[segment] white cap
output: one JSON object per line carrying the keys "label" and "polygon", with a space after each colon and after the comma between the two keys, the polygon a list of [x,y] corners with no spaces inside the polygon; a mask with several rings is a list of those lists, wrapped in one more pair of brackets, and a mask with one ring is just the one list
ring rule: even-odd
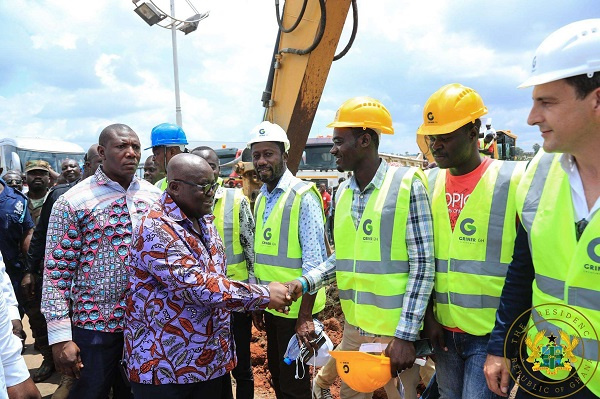
{"label": "white cap", "polygon": [[600,18],[578,21],[565,26],[550,34],[538,47],[532,62],[532,68],[529,78],[522,83],[519,88],[529,87],[579,75],[586,74],[590,77],[596,72],[600,71]]}
{"label": "white cap", "polygon": [[251,132],[251,138],[247,145],[248,148],[250,148],[252,144],[260,142],[280,142],[284,144],[284,148],[286,153],[290,147],[290,143],[286,133],[279,125],[272,123],[268,121],[263,121],[258,125],[253,128]]}

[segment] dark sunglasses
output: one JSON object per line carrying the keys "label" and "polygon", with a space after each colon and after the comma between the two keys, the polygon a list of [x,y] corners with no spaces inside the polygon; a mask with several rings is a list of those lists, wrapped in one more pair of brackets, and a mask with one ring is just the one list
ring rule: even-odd
{"label": "dark sunglasses", "polygon": [[6,181],[6,183],[9,185],[19,185],[23,183],[23,181],[22,180],[18,180],[11,179]]}
{"label": "dark sunglasses", "polygon": [[196,184],[191,182],[185,181],[178,179],[174,179],[170,181],[180,182],[191,186],[194,186],[200,189],[206,195],[208,195],[211,191],[215,191],[219,185],[218,182],[215,182],[203,184]]}

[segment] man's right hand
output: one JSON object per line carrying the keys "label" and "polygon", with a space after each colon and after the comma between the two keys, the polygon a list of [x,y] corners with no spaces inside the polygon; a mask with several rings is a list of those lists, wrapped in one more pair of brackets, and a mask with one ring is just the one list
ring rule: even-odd
{"label": "man's right hand", "polygon": [[288,287],[290,296],[293,298],[291,299],[295,301],[298,299],[303,296],[303,287],[301,282],[299,279],[295,279],[285,283],[283,284]]}
{"label": "man's right hand", "polygon": [[26,301],[32,301],[35,297],[35,285],[36,279],[34,273],[26,273],[22,279],[21,284],[21,289]]}
{"label": "man's right hand", "polygon": [[52,351],[56,369],[61,373],[76,378],[80,378],[80,369],[84,367],[84,366],[81,360],[79,347],[72,341],[65,341],[52,345]]}
{"label": "man's right hand", "polygon": [[504,397],[508,396],[509,382],[509,376],[508,359],[503,357],[488,354],[484,366],[484,373],[487,383],[489,389],[496,394]]}
{"label": "man's right hand", "polygon": [[268,306],[269,309],[273,309],[286,314],[289,312],[289,306],[292,302],[292,298],[288,291],[288,287],[278,282],[272,282],[268,284],[270,299]]}
{"label": "man's right hand", "polygon": [[[448,351],[448,348],[446,346],[444,336],[444,330],[441,324],[436,320],[434,315],[432,311],[428,308],[425,315],[423,329],[421,336],[424,338],[429,338],[434,348],[440,348],[444,351]],[[435,361],[435,357],[431,356],[434,361]]]}

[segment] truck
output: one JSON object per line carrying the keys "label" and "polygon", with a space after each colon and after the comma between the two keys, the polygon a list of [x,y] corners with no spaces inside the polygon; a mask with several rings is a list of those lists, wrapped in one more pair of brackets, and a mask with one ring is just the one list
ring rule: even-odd
{"label": "truck", "polygon": [[[337,170],[335,157],[329,152],[333,145],[332,136],[316,136],[318,137],[308,139],[301,158],[296,176],[302,179],[314,182],[317,186],[321,183],[326,183],[327,187],[337,187],[340,178],[349,178],[348,174]],[[422,166],[423,160],[417,157],[403,156],[380,152],[379,154],[381,158],[393,166]]]}
{"label": "truck", "polygon": [[4,171],[11,170],[25,171],[26,162],[32,160],[44,160],[48,162],[54,171],[60,173],[62,161],[66,159],[74,159],[82,166],[85,153],[84,149],[77,144],[61,140],[33,137],[17,137],[15,138],[0,138],[0,165]]}

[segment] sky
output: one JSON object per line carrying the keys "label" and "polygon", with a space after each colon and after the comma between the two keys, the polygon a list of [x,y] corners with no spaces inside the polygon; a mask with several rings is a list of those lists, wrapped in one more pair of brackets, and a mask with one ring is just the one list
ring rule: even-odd
{"label": "sky", "polygon": [[[422,122],[422,108],[429,96],[443,85],[456,82],[473,88],[481,95],[497,130],[509,129],[519,137],[516,145],[529,152],[535,143],[542,143],[538,129],[527,125],[526,121],[531,103],[531,89],[516,89],[526,77],[536,48],[549,33],[570,22],[600,16],[599,0],[422,0],[358,0],[358,32],[353,47],[345,57],[333,63],[311,131],[310,136],[332,134],[325,126],[333,120],[336,109],[348,98],[365,95],[379,99],[391,111],[396,134],[383,137],[379,150],[394,153],[416,153],[415,131]],[[156,26],[149,27],[134,11],[135,5],[129,0],[13,0],[0,3],[0,137],[39,137],[65,139],[86,148],[96,141],[101,130],[111,123],[125,123],[138,133],[144,147],[149,147],[151,127],[163,122],[175,122],[175,105],[171,32]],[[277,32],[274,1],[268,0],[188,0],[201,12],[210,11],[210,16],[199,24],[198,29],[188,35],[178,32],[177,41],[183,127],[190,142],[208,141],[212,143],[246,142],[252,128],[262,120],[264,110],[260,101],[267,79]],[[184,19],[194,14],[184,0],[174,0],[177,19]],[[338,48],[343,48],[350,35],[352,21],[350,12]],[[161,8],[169,10],[169,0],[153,0]]]}

